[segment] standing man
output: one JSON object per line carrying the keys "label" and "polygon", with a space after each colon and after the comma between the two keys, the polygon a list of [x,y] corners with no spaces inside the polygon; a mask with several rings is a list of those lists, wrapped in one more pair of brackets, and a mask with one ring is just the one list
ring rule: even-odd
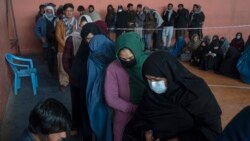
{"label": "standing man", "polygon": [[65,45],[65,38],[78,28],[77,25],[77,21],[74,17],[73,15],[74,13],[74,8],[73,4],[69,3],[68,3],[63,6],[63,8],[64,14],[63,19],[58,21],[56,25],[56,38],[58,43],[57,58],[58,71],[60,87],[63,88],[67,86],[69,82],[69,78],[63,67],[62,60],[63,53]]}
{"label": "standing man", "polygon": [[201,10],[201,6],[197,4],[194,4],[193,7],[193,9],[190,14],[189,19],[189,28],[201,28],[199,29],[190,29],[189,32],[189,39],[190,37],[190,40],[193,35],[194,34],[198,34],[201,40],[202,36],[203,38],[202,27],[205,20],[205,16],[203,12]]}
{"label": "standing man", "polygon": [[136,13],[133,7],[133,4],[131,3],[130,2],[127,6],[127,12],[128,20],[128,24],[129,28],[132,28],[130,29],[129,30],[129,31],[133,31],[135,27],[135,19]]}
{"label": "standing man", "polygon": [[136,26],[136,30],[134,31],[137,31],[135,32],[139,34],[142,39],[143,37],[143,26],[145,18],[145,13],[143,11],[142,5],[140,4],[138,4],[137,7],[135,21]]}
{"label": "standing man", "polygon": [[[176,17],[176,28],[187,28],[188,26],[189,16],[189,12],[186,8],[185,9],[183,4],[179,4],[178,7],[178,9]],[[181,37],[185,37],[185,29],[177,29],[176,32],[176,39],[177,41],[178,37],[183,36]]]}
{"label": "standing man", "polygon": [[175,21],[176,13],[173,9],[173,4],[171,3],[169,3],[167,8],[165,12],[164,10],[163,17],[164,22],[163,25],[163,31],[162,36],[163,44],[163,48],[169,48],[171,45],[171,41],[173,34],[174,27]]}

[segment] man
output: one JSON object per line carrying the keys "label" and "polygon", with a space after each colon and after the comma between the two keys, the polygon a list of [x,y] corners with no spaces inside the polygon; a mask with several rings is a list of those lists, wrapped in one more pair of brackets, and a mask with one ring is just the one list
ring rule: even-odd
{"label": "man", "polygon": [[63,6],[64,15],[63,19],[58,21],[56,25],[56,37],[58,44],[57,56],[58,66],[58,71],[60,87],[63,88],[67,86],[69,82],[69,78],[63,67],[62,63],[62,59],[65,43],[65,38],[70,35],[73,31],[77,30],[78,27],[77,22],[73,15],[74,13],[74,8],[73,4],[69,3],[68,3]]}
{"label": "man", "polygon": [[189,28],[201,28],[199,29],[190,29],[189,32],[189,39],[190,37],[190,40],[193,35],[194,34],[198,34],[201,40],[202,36],[203,38],[202,30],[203,29],[201,29],[205,20],[205,16],[203,12],[201,10],[201,6],[197,5],[199,4],[194,4],[193,6],[193,10],[191,12],[189,16]]}
{"label": "man", "polygon": [[143,35],[143,26],[145,18],[145,13],[143,12],[142,5],[140,4],[138,4],[137,7],[135,21],[136,27],[136,31],[135,29],[136,33],[138,33],[142,39]]}
{"label": "man", "polygon": [[39,18],[35,26],[35,33],[37,37],[38,38],[39,38],[42,44],[43,52],[45,60],[48,62],[48,66],[49,70],[50,73],[54,73],[54,65],[56,48],[55,37],[55,30],[54,23],[56,18],[55,16],[54,7],[50,6],[52,5],[47,5],[45,8],[45,12],[43,16]]}
{"label": "man", "polygon": [[45,12],[45,5],[43,4],[42,3],[39,7],[39,11],[35,18],[35,22],[37,22],[40,17],[42,17]]}
{"label": "man", "polygon": [[[179,4],[178,7],[178,9],[176,17],[176,28],[187,28],[188,26],[189,14],[189,12],[186,8],[185,9],[183,4]],[[179,36],[185,37],[185,30],[183,29],[177,29],[176,32],[176,40],[177,40]]]}
{"label": "man", "polygon": [[171,3],[169,3],[167,7],[166,11],[164,11],[163,16],[164,23],[163,24],[163,34],[162,32],[163,47],[165,48],[167,47],[168,49],[171,45],[171,41],[173,34],[175,21],[176,13],[173,9],[173,4]]}
{"label": "man", "polygon": [[128,18],[128,24],[129,28],[132,28],[128,30],[131,30],[129,31],[133,30],[134,27],[135,29],[135,20],[136,12],[134,10],[132,2],[131,4],[130,2],[127,6],[127,12],[128,16],[127,14]]}
{"label": "man", "polygon": [[[127,12],[124,11],[122,5],[119,5],[117,11],[117,17],[115,25],[116,28],[128,28],[128,19]],[[116,38],[117,38],[124,32],[126,31],[123,29],[116,29]]]}

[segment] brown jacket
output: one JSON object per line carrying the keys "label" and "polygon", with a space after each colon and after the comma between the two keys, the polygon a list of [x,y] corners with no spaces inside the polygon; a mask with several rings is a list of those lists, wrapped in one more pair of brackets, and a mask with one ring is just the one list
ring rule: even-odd
{"label": "brown jacket", "polygon": [[58,44],[58,48],[57,52],[61,52],[61,54],[64,50],[65,42],[65,29],[66,31],[65,27],[64,22],[60,20],[56,23],[56,39]]}

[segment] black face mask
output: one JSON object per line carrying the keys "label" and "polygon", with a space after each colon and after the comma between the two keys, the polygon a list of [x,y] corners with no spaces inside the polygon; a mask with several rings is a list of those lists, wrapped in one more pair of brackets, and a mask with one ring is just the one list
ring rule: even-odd
{"label": "black face mask", "polygon": [[134,59],[130,61],[126,61],[119,59],[122,65],[127,68],[131,68],[137,64],[137,63],[136,59]]}

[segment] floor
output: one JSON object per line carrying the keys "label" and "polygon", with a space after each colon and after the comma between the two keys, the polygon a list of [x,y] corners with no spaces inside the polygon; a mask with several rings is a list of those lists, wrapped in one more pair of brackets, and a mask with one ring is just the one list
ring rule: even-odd
{"label": "floor", "polygon": [[[58,86],[57,78],[48,72],[46,64],[41,57],[33,56],[34,63],[38,70],[39,80],[39,87],[37,96],[33,96],[32,92],[30,79],[23,79],[22,83],[23,85],[17,96],[15,96],[11,93],[9,96],[4,119],[0,128],[0,141],[17,141],[21,135],[23,131],[27,126],[28,122],[28,117],[31,110],[37,102],[43,99],[50,97],[57,99],[63,103],[69,110],[71,109],[69,87],[65,91],[61,91]],[[222,120],[223,128],[241,109],[246,106],[250,104],[250,85],[245,84],[237,80],[222,76],[209,71],[207,72],[200,70],[187,64],[184,64],[190,71],[197,75],[201,77],[207,82],[214,94],[220,105],[223,112],[222,116]],[[69,141],[75,141],[80,139],[69,139]]]}

